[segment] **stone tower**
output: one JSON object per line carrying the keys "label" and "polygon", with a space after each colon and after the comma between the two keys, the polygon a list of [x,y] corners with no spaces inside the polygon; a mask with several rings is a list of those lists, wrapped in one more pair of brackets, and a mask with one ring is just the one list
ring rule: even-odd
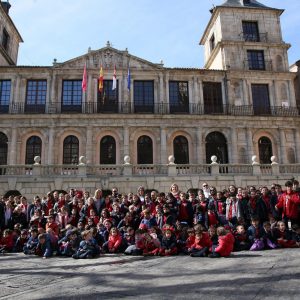
{"label": "stone tower", "polygon": [[23,42],[22,38],[16,27],[13,22],[9,15],[9,10],[11,6],[8,2],[0,1],[0,12],[0,66],[4,66],[15,65],[17,64],[17,60],[19,47],[19,43]]}
{"label": "stone tower", "polygon": [[268,7],[254,0],[228,0],[220,6],[214,7],[211,11],[212,15],[210,20],[201,39],[200,44],[205,46],[205,68],[209,69],[234,70],[247,70],[287,72],[289,69],[287,50],[291,46],[283,41],[280,22],[280,17],[284,10]]}

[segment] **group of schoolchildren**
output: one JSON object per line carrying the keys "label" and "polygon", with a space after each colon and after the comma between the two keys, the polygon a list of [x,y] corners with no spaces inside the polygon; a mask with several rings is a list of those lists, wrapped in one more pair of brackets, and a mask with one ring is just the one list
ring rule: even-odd
{"label": "group of schoolchildren", "polygon": [[269,190],[266,186],[259,189],[252,187],[248,189],[238,188],[232,185],[227,190],[219,191],[205,183],[198,191],[180,192],[177,184],[172,185],[168,194],[151,191],[148,194],[144,187],[139,187],[136,194],[130,193],[126,195],[119,193],[117,188],[113,188],[111,193],[104,197],[101,189],[96,190],[93,197],[86,191],[72,189],[67,193],[50,192],[43,198],[36,196],[30,205],[24,196],[4,198],[0,201],[0,253],[13,252],[22,252],[27,255],[37,255],[44,258],[55,256],[64,256],[76,259],[93,258],[106,253],[123,253],[127,255],[164,256],[183,254],[193,257],[227,257],[234,251],[250,250],[254,251],[281,248],[293,248],[300,247],[300,193],[297,181],[286,181],[286,191],[282,190],[280,185],[274,184]]}

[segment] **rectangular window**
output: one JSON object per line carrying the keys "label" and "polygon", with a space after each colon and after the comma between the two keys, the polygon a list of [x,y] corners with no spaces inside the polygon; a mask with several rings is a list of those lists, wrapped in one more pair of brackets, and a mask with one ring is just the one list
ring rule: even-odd
{"label": "rectangular window", "polygon": [[28,80],[27,82],[26,99],[25,108],[25,112],[32,113],[43,113],[45,112],[45,108],[47,89],[47,81],[45,80]]}
{"label": "rectangular window", "polygon": [[170,81],[169,84],[169,97],[170,109],[170,113],[189,113],[189,103],[188,86],[188,82],[176,81]]}
{"label": "rectangular window", "polygon": [[8,113],[9,109],[10,96],[11,90],[11,81],[9,80],[0,80],[0,113]]}
{"label": "rectangular window", "polygon": [[103,85],[103,90],[101,94],[98,90],[98,112],[105,113],[117,113],[118,111],[118,80],[117,82],[117,86],[115,90],[112,90],[113,82],[113,80],[104,80]]}
{"label": "rectangular window", "polygon": [[134,111],[136,112],[149,113],[153,113],[154,111],[154,81],[134,81]]}
{"label": "rectangular window", "polygon": [[244,40],[247,41],[255,42],[259,42],[260,40],[259,36],[258,23],[253,21],[243,21],[242,23]]}
{"label": "rectangular window", "polygon": [[82,112],[82,81],[80,80],[63,80],[62,93],[62,105],[61,110],[63,113]]}
{"label": "rectangular window", "polygon": [[204,113],[207,114],[222,114],[224,110],[223,109],[222,91],[222,87],[221,83],[217,82],[203,82],[203,87],[204,107]]}
{"label": "rectangular window", "polygon": [[264,51],[260,50],[248,50],[247,53],[248,60],[248,64],[249,70],[265,70],[265,64],[264,55]]}
{"label": "rectangular window", "polygon": [[269,88],[267,84],[252,84],[251,86],[252,94],[252,98],[254,114],[257,115],[270,115],[271,111],[270,110],[269,91]]}
{"label": "rectangular window", "polygon": [[2,38],[2,47],[7,51],[8,51],[9,43],[9,38],[10,40],[8,32],[7,33],[6,29],[3,29]]}

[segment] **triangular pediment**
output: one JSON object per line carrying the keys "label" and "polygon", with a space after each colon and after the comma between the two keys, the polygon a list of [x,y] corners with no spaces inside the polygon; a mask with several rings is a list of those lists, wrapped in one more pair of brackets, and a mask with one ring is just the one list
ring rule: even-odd
{"label": "triangular pediment", "polygon": [[88,53],[62,63],[56,63],[55,66],[66,69],[73,68],[83,68],[86,63],[88,68],[95,68],[99,69],[102,64],[103,69],[114,69],[114,65],[118,69],[128,69],[128,66],[130,69],[151,70],[155,70],[164,68],[162,64],[156,64],[132,55],[126,50],[122,51],[109,46],[96,50],[88,50]]}

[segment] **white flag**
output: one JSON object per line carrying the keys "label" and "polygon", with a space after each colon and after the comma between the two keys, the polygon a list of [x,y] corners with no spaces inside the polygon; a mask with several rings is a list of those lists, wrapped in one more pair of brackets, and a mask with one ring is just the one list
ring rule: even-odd
{"label": "white flag", "polygon": [[112,86],[112,90],[115,90],[117,87],[116,70],[116,66],[114,66],[113,82]]}

